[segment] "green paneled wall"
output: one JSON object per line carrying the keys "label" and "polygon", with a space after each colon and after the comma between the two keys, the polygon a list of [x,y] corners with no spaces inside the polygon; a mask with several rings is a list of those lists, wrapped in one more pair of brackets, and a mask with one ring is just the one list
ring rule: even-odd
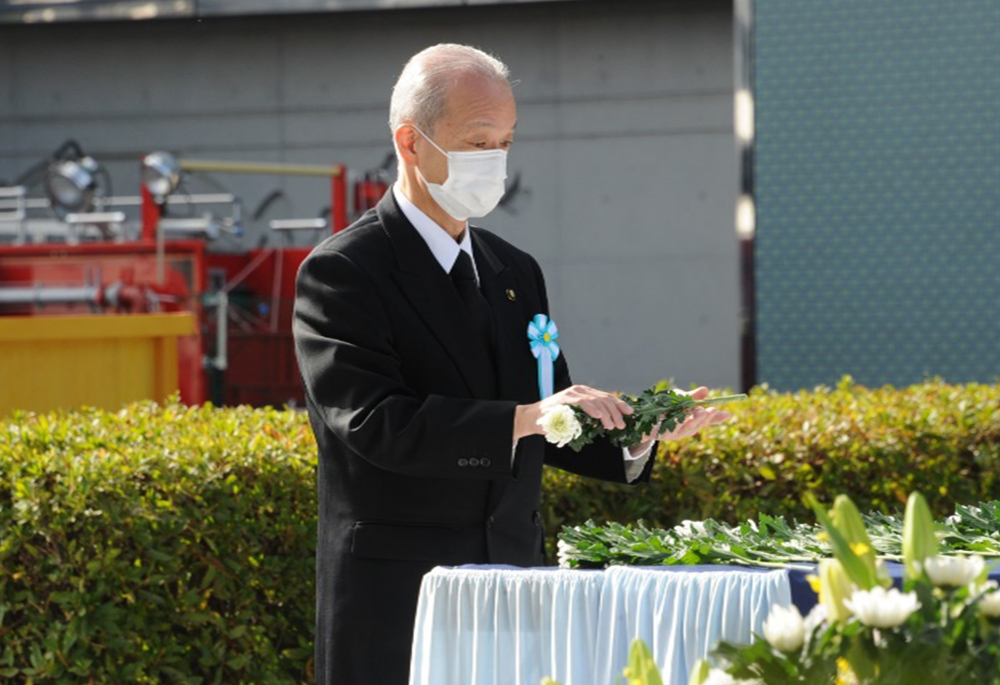
{"label": "green paneled wall", "polygon": [[1000,379],[1000,0],[756,0],[754,20],[756,131],[754,177],[757,208],[756,256],[758,380],[784,390],[831,384],[848,372],[865,385],[906,385],[937,374],[952,382]]}

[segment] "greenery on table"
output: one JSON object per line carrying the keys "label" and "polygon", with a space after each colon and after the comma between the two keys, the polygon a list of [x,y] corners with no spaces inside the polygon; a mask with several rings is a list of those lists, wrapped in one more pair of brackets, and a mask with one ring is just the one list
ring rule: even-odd
{"label": "greenery on table", "polygon": [[783,394],[762,387],[751,390],[748,400],[724,406],[735,415],[732,421],[706,429],[691,439],[661,444],[650,484],[623,486],[592,480],[556,469],[545,470],[541,513],[550,533],[550,551],[554,559],[556,533],[565,525],[576,525],[588,520],[630,523],[645,520],[649,526],[668,528],[683,521],[712,519],[734,525],[765,514],[810,521],[813,514],[802,502],[808,492],[823,500],[833,493],[847,493],[862,511],[898,513],[911,490],[923,491],[933,512],[940,518],[952,512],[957,503],[967,504],[1000,499],[1000,385],[954,385],[935,380],[901,389],[863,387],[846,378],[836,386]]}
{"label": "greenery on table", "polygon": [[[669,529],[648,527],[642,522],[632,525],[613,523],[598,525],[590,521],[580,526],[564,527],[560,535],[560,553],[570,567],[602,567],[612,565],[668,565],[735,564],[762,566],[784,566],[799,563],[814,563],[832,554],[821,525],[785,521],[784,517],[761,514],[755,520],[732,526],[712,520],[701,522],[688,521]],[[958,505],[954,514],[934,524],[944,553],[975,553],[987,556],[1000,556],[1000,500],[977,505]],[[902,560],[903,521],[899,517],[872,512],[863,516],[875,553],[883,559]]]}

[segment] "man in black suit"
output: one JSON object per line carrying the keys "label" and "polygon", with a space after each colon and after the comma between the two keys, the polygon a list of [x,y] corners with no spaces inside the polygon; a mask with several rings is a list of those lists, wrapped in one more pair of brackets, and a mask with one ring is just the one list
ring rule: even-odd
{"label": "man in black suit", "polygon": [[319,533],[317,555],[316,676],[323,685],[404,685],[407,680],[415,609],[422,576],[436,565],[491,563],[537,566],[543,562],[543,536],[538,504],[543,463],[612,482],[648,481],[654,438],[677,439],[729,418],[725,412],[699,409],[673,432],[655,436],[624,452],[602,440],[578,454],[546,443],[536,422],[546,408],[571,402],[609,427],[622,427],[630,408],[610,393],[572,384],[563,354],[555,360],[553,395],[540,397],[537,363],[529,347],[527,328],[534,315],[550,313],[542,274],[535,259],[488,231],[467,225],[467,218],[486,215],[502,195],[507,150],[512,142],[517,114],[505,66],[489,55],[465,46],[439,44],[416,55],[406,65],[394,89],[389,120],[399,161],[399,180],[378,205],[346,230],[321,243],[302,264],[298,276],[294,334],[311,424],[318,442]]}

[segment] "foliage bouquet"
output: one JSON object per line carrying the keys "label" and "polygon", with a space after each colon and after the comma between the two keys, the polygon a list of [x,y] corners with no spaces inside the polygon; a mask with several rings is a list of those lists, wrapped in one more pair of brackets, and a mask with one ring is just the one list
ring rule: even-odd
{"label": "foliage bouquet", "polygon": [[575,405],[560,405],[547,410],[538,422],[543,428],[546,440],[561,447],[567,445],[576,452],[606,434],[613,444],[623,447],[639,444],[644,436],[652,433],[658,426],[661,431],[674,430],[694,407],[745,399],[746,394],[728,395],[697,400],[685,393],[661,386],[654,386],[637,397],[622,395],[621,399],[633,409],[633,413],[625,417],[625,428],[607,430],[599,420],[591,417]]}
{"label": "foliage bouquet", "polygon": [[953,685],[1000,683],[1000,593],[995,582],[986,580],[985,564],[979,556],[939,556],[934,524],[924,498],[915,492],[908,500],[903,533],[904,591],[892,587],[883,562],[876,558],[861,516],[849,498],[840,495],[829,513],[812,501],[835,557],[820,562],[818,578],[811,579],[819,593],[819,604],[804,618],[795,607],[775,607],[763,625],[764,638],[747,647],[721,643],[713,654],[722,667],[713,669],[702,660],[691,673],[691,685],[730,683],[873,685],[914,685],[920,683],[946,683]]}

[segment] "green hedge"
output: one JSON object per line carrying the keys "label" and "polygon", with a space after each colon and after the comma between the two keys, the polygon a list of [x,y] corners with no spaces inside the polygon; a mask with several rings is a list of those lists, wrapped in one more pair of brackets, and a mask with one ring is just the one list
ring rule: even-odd
{"label": "green hedge", "polygon": [[845,378],[837,387],[781,394],[760,386],[752,391],[748,400],[725,406],[736,415],[734,420],[685,441],[661,445],[660,461],[649,486],[641,489],[605,484],[548,468],[544,479],[545,515],[549,533],[556,533],[562,525],[576,525],[588,520],[632,523],[642,519],[654,526],[668,527],[685,519],[700,520],[711,518],[735,524],[756,517],[760,513],[812,522],[813,514],[803,503],[803,494],[812,493],[824,502],[843,492],[851,497],[861,511],[901,512],[910,491],[921,491],[938,517],[952,513],[955,505],[1000,499],[1000,385],[949,385],[935,380],[903,389],[862,387]]}
{"label": "green hedge", "polygon": [[254,683],[305,682],[310,678],[313,626],[315,526],[314,441],[301,414],[269,410],[193,408],[136,404],[118,413],[94,411],[44,416],[18,414],[0,426],[0,678],[17,683]]}
{"label": "green hedge", "polygon": [[[115,413],[92,410],[50,415],[17,414],[0,424],[0,678],[16,683],[283,683],[310,681],[313,629],[315,526],[315,445],[304,414],[290,411],[198,408],[140,403]],[[870,390],[844,383],[838,388],[786,395],[756,389],[747,401],[731,405],[738,419],[690,440],[665,447],[651,486],[638,488],[597,483],[552,469],[546,472],[544,501],[551,540],[562,524],[580,524],[589,519],[668,526],[684,519],[745,520],[761,512],[813,520],[800,501],[807,490],[826,500],[847,492],[862,510],[898,510],[910,490],[923,491],[940,517],[957,505],[1000,498],[1000,386],[926,384],[902,390]]]}

